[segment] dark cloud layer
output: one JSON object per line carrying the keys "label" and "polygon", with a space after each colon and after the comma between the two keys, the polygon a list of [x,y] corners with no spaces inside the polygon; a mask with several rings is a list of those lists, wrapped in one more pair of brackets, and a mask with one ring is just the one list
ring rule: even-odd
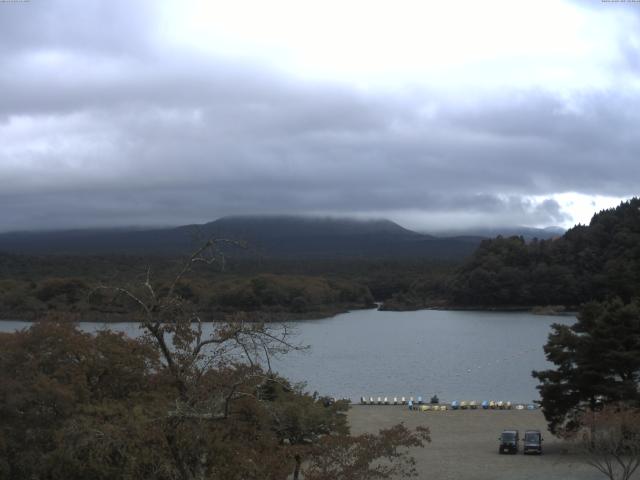
{"label": "dark cloud layer", "polygon": [[[88,226],[180,224],[210,220],[222,215],[248,213],[295,213],[390,216],[411,211],[417,227],[428,228],[429,217],[447,218],[453,224],[475,216],[483,221],[537,225],[561,224],[571,220],[552,194],[566,192],[622,197],[635,195],[640,178],[640,138],[635,132],[640,119],[640,97],[635,89],[592,90],[564,95],[537,88],[492,91],[470,103],[457,103],[430,86],[407,91],[366,91],[341,83],[299,80],[257,63],[235,61],[179,48],[163,42],[150,3],[114,2],[61,2],[0,5],[0,205],[0,230]],[[628,62],[626,76],[635,70],[638,48],[629,41],[623,45]]]}

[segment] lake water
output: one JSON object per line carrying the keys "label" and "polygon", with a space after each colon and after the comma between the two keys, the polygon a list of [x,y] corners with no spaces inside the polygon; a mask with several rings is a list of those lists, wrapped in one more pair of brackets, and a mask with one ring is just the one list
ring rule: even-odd
{"label": "lake water", "polygon": [[[441,401],[462,400],[502,400],[516,402],[530,402],[539,397],[530,371],[545,369],[551,365],[545,360],[543,349],[552,323],[573,324],[574,317],[543,316],[524,313],[425,310],[412,312],[392,312],[372,310],[359,310],[325,319],[290,322],[295,328],[297,343],[311,346],[307,351],[290,353],[272,362],[274,369],[294,381],[306,380],[309,390],[336,397],[358,399],[362,396],[421,396],[427,399],[437,393]],[[140,332],[136,323],[115,323],[107,326],[134,336]],[[24,322],[0,321],[0,331],[11,331],[30,325]],[[93,331],[104,324],[80,323],[84,330]]]}

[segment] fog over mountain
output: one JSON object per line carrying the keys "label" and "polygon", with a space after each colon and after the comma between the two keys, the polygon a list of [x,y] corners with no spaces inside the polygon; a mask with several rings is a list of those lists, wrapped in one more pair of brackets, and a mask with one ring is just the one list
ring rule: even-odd
{"label": "fog over mountain", "polygon": [[42,232],[16,232],[0,234],[0,254],[19,254],[110,255],[114,254],[175,256],[187,254],[211,237],[230,242],[219,244],[227,256],[261,258],[400,258],[405,257],[451,259],[459,259],[470,254],[481,241],[478,237],[438,238],[406,229],[388,220],[356,220],[344,218],[319,218],[284,216],[239,216],[222,218],[206,224],[157,229],[91,229]]}
{"label": "fog over mountain", "polygon": [[493,238],[499,236],[507,237],[516,236],[521,236],[527,241],[535,238],[540,239],[549,239],[556,238],[563,235],[567,229],[555,226],[543,228],[522,227],[504,226],[506,227],[486,228],[454,228],[447,230],[442,230],[434,232],[424,232],[439,237],[473,236],[485,238]]}
{"label": "fog over mountain", "polygon": [[123,226],[183,225],[236,214],[293,214],[387,218],[415,230],[428,231],[520,225],[531,227],[588,223],[592,213],[638,193],[640,138],[634,130],[640,119],[640,8],[634,3],[566,1],[409,2],[308,2],[127,1],[92,2],[56,0],[0,3],[0,231]]}

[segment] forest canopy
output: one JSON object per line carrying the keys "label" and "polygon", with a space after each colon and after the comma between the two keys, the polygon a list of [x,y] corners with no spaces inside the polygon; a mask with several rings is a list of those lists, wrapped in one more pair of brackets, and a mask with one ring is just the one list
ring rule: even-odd
{"label": "forest canopy", "polygon": [[450,299],[453,304],[464,305],[515,306],[556,305],[576,306],[591,300],[602,300],[616,296],[627,302],[640,293],[640,199],[634,198],[612,209],[602,211],[594,215],[588,226],[578,225],[568,231],[560,238],[527,242],[521,237],[499,238],[483,241],[473,255],[458,271],[450,285]]}

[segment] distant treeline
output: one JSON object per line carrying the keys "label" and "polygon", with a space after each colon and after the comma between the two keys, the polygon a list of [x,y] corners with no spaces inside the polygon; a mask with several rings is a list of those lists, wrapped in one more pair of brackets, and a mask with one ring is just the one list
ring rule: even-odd
{"label": "distant treeline", "polygon": [[[263,259],[229,259],[223,270],[217,265],[199,267],[178,285],[179,292],[192,309],[207,319],[244,311],[254,317],[261,313],[272,319],[317,317],[330,315],[351,309],[372,307],[375,301],[383,302],[422,283],[439,283],[436,279],[447,279],[456,264],[426,260],[361,260],[328,259],[316,260]],[[48,314],[71,314],[79,319],[98,320],[119,320],[127,317],[133,306],[125,295],[114,295],[112,291],[101,287],[123,287],[136,291],[144,283],[148,271],[154,291],[163,294],[180,265],[179,258],[116,255],[110,256],[0,255],[0,319],[36,319]]]}
{"label": "distant treeline", "polygon": [[[225,276],[223,281],[209,281],[202,278],[192,278],[179,282],[176,291],[191,310],[208,319],[221,319],[224,315],[241,312],[271,314],[280,319],[284,313],[298,314],[303,317],[328,315],[354,308],[365,308],[374,306],[373,299],[367,287],[353,282],[305,276],[263,274],[254,276],[238,277]],[[76,319],[99,320],[125,319],[134,309],[134,305],[128,296],[96,282],[92,278],[47,277],[35,281],[4,279],[0,280],[0,292],[1,318],[31,319],[40,318],[48,314],[74,314]],[[132,293],[144,295],[142,281],[111,285],[125,288]],[[156,295],[162,296],[169,290],[168,282],[157,280],[151,282]]]}
{"label": "distant treeline", "polygon": [[601,300],[612,297],[619,297],[626,302],[640,294],[640,199],[634,198],[613,209],[605,210],[594,215],[589,226],[578,225],[556,239],[525,242],[521,237],[499,238],[483,241],[474,254],[458,271],[448,286],[450,303],[461,305],[506,306],[560,305],[575,306],[591,300]]}

